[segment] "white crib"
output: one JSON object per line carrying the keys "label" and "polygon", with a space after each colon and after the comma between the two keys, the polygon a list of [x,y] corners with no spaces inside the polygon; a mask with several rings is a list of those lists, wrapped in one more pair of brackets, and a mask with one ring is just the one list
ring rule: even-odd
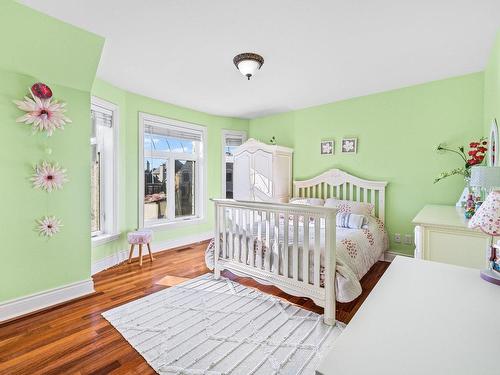
{"label": "white crib", "polygon": [[[336,209],[322,207],[291,204],[213,199],[215,206],[215,234],[214,273],[216,278],[220,277],[220,272],[226,268],[238,276],[250,277],[265,284],[271,284],[292,295],[311,298],[318,306],[324,307],[324,319],[326,324],[335,325],[335,319],[336,213]],[[384,210],[385,182],[363,180],[335,168],[310,180],[294,182],[295,196],[328,198],[333,197],[340,199],[371,203],[375,204],[375,215],[384,220]],[[321,250],[323,246],[325,256],[321,262]],[[323,279],[321,273],[321,264],[324,268]]]}

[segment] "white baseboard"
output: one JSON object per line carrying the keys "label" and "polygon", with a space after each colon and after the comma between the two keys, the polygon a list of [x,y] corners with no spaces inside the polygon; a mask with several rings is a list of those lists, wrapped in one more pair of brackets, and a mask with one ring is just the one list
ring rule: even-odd
{"label": "white baseboard", "polygon": [[408,254],[390,250],[387,250],[385,254],[385,261],[390,262],[392,262],[396,256],[402,256],[409,257],[413,257],[413,256]]}
{"label": "white baseboard", "polygon": [[[200,233],[179,238],[160,242],[155,242],[153,238],[151,245],[152,252],[154,253],[175,248],[210,239],[213,237],[213,231],[207,231],[209,232]],[[102,259],[93,262],[91,266],[91,273],[92,275],[114,266],[128,259],[129,253],[129,249],[122,249]],[[138,256],[138,246],[136,246],[134,250],[134,256]]]}
{"label": "white baseboard", "polygon": [[90,278],[85,280],[69,284],[59,287],[18,298],[0,303],[0,322],[14,318],[61,303],[80,297],[90,294],[94,292],[94,287],[93,280]]}

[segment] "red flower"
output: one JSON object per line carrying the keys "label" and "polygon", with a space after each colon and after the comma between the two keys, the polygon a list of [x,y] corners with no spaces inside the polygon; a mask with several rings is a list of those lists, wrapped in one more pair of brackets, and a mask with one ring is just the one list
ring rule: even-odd
{"label": "red flower", "polygon": [[45,85],[44,83],[38,82],[31,86],[31,92],[37,97],[41,99],[48,99],[52,97],[52,92],[49,86]]}

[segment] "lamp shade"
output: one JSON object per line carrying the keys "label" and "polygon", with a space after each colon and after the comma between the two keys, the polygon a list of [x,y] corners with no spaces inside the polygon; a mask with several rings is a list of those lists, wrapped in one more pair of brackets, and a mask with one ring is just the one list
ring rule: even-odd
{"label": "lamp shade", "polygon": [[468,224],[469,228],[479,228],[485,233],[489,235],[495,236],[500,235],[500,190],[493,190],[487,197],[485,201],[470,220]]}
{"label": "lamp shade", "polygon": [[481,187],[487,190],[494,188],[500,188],[500,167],[479,166],[475,166],[471,168],[471,177],[469,182],[471,186]]}

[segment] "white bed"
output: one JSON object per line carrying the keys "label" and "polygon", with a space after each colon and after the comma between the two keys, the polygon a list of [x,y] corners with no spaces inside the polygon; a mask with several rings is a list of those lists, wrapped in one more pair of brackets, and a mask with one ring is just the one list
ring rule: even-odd
{"label": "white bed", "polygon": [[[207,253],[207,264],[213,263],[216,278],[224,268],[238,275],[251,277],[262,283],[274,285],[291,294],[312,298],[316,304],[325,308],[325,322],[333,325],[335,321],[335,299],[342,302],[351,301],[361,293],[360,279],[378,259],[382,258],[387,248],[387,236],[384,225],[385,182],[363,180],[335,168],[312,179],[294,182],[295,197],[334,198],[346,201],[370,203],[374,206],[373,215],[361,229],[337,228],[336,223],[337,209],[319,206],[226,200],[214,200],[216,208],[216,229],[214,245]],[[337,273],[331,272],[335,264]]]}

